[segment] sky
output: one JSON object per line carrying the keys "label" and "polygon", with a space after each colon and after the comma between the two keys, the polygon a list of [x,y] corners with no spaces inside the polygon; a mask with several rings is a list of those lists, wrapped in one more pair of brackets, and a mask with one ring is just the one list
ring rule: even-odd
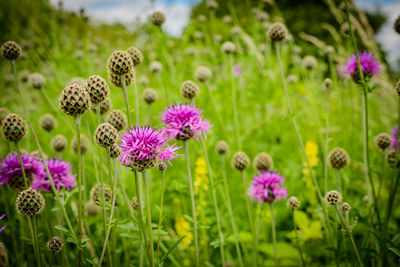
{"label": "sky", "polygon": [[[155,11],[160,11],[168,15],[165,23],[164,28],[168,33],[176,36],[180,34],[182,30],[189,20],[191,7],[201,1],[199,0],[159,0],[155,1],[147,0],[63,0],[64,8],[68,10],[77,11],[83,6],[87,14],[93,19],[111,23],[114,22],[120,22],[127,25],[136,19],[145,20]],[[400,35],[396,34],[393,29],[393,24],[397,16],[400,15],[400,0],[356,0],[357,4],[365,10],[374,11],[380,8],[383,13],[387,16],[388,20],[377,35],[377,40],[388,54],[388,60],[391,65],[400,70],[400,66],[396,66],[397,61],[400,60]],[[56,6],[60,0],[50,0],[51,3]]]}

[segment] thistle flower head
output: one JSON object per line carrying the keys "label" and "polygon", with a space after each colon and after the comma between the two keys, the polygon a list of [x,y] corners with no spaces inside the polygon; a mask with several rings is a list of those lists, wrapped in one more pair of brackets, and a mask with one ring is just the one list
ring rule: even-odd
{"label": "thistle flower head", "polygon": [[400,138],[399,134],[398,127],[395,126],[393,129],[392,136],[391,144],[390,145],[392,149],[398,151],[400,150],[400,145],[399,147],[400,142]]}
{"label": "thistle flower head", "polygon": [[42,129],[49,132],[55,128],[57,124],[57,122],[53,115],[47,113],[43,115],[40,118],[39,124]]}
{"label": "thistle flower head", "polygon": [[11,113],[9,113],[2,121],[2,130],[3,136],[7,141],[12,142],[19,142],[25,136],[27,129],[26,123],[24,121],[19,115]]}
{"label": "thistle flower head", "polygon": [[207,67],[203,66],[199,66],[195,71],[194,75],[197,81],[198,80],[200,82],[207,82],[212,76],[212,71]]}
{"label": "thistle flower head", "polygon": [[57,152],[61,152],[64,151],[67,146],[67,142],[66,138],[62,135],[56,135],[51,141],[51,146],[53,150]]}
{"label": "thistle flower head", "polygon": [[157,100],[158,96],[157,92],[154,89],[150,88],[146,88],[143,92],[142,97],[145,102],[150,105],[151,104],[155,101]]}
{"label": "thistle flower head", "polygon": [[298,197],[293,196],[289,198],[287,202],[287,206],[291,209],[294,209],[292,210],[299,208],[300,206],[300,201],[296,198]]}
{"label": "thistle flower head", "polygon": [[16,42],[12,41],[8,41],[4,43],[1,48],[1,53],[4,58],[10,60],[14,60],[18,58],[21,53],[21,49],[19,45]]}
{"label": "thistle flower head", "polygon": [[43,75],[39,73],[33,73],[29,75],[28,82],[29,86],[35,89],[42,89],[45,82],[45,79]]}
{"label": "thistle flower head", "polygon": [[165,15],[161,12],[155,12],[151,15],[150,19],[151,23],[155,25],[156,26],[161,26],[165,21]]}
{"label": "thistle flower head", "polygon": [[[381,71],[380,64],[380,62],[374,59],[374,54],[366,52],[359,52],[358,54],[360,61],[361,69],[365,78],[370,78],[374,76]],[[344,68],[346,74],[350,75],[354,81],[358,83],[360,81],[360,77],[358,68],[357,63],[357,58],[355,54],[354,54],[349,57],[349,58]]]}
{"label": "thistle flower head", "polygon": [[143,55],[141,51],[136,47],[131,47],[127,49],[128,54],[131,56],[134,66],[136,66],[140,64],[143,60]]}
{"label": "thistle flower head", "polygon": [[17,211],[21,214],[27,216],[33,216],[41,212],[43,209],[45,205],[45,200],[41,193],[31,188],[22,191],[18,193],[15,204],[16,206]]}
{"label": "thistle flower head", "polygon": [[222,155],[227,153],[229,149],[229,146],[227,142],[222,140],[217,143],[216,150],[218,154]]}
{"label": "thistle flower head", "polygon": [[327,204],[332,205],[340,204],[342,201],[342,196],[339,192],[335,191],[328,191],[325,196],[325,200]]}
{"label": "thistle flower head", "polygon": [[399,35],[400,33],[400,16],[398,16],[395,21],[394,24],[394,29]]}
{"label": "thistle flower head", "polygon": [[167,140],[156,128],[154,129],[148,126],[136,126],[124,132],[121,138],[121,154],[118,160],[124,165],[131,167],[136,170],[143,170],[144,168],[153,167],[157,161],[163,162],[168,161],[171,165],[170,160],[176,157],[176,151],[179,147],[167,145]]}
{"label": "thistle flower head", "polygon": [[[54,185],[57,191],[64,189],[71,190],[76,185],[75,182],[76,175],[72,175],[71,172],[72,167],[70,163],[61,160],[56,158],[51,159],[47,159],[46,163],[49,170],[54,183]],[[46,171],[43,166],[40,173],[33,182],[32,189],[39,189],[45,192],[51,192],[51,184],[48,176]]]}
{"label": "thistle flower head", "polygon": [[262,171],[259,175],[254,177],[250,187],[248,193],[252,200],[262,203],[266,202],[271,203],[287,197],[287,192],[285,187],[281,187],[285,179],[279,174],[275,172],[266,171],[266,172]]}
{"label": "thistle flower head", "polygon": [[111,107],[111,102],[109,98],[106,98],[105,100],[97,104],[91,103],[91,107],[90,107],[93,112],[95,113],[97,112],[96,110],[98,104],[100,109],[100,114],[102,115],[109,111]]}
{"label": "thistle flower head", "polygon": [[63,243],[60,237],[54,236],[47,242],[47,248],[53,253],[57,253],[61,251],[63,247]]}
{"label": "thistle flower head", "polygon": [[271,24],[268,29],[268,34],[269,38],[273,41],[280,42],[284,40],[287,37],[288,33],[286,26],[283,24],[278,22],[276,23]]}
{"label": "thistle flower head", "polygon": [[105,79],[97,75],[91,75],[86,82],[84,87],[89,94],[91,102],[95,104],[99,103],[103,101],[108,97],[109,93],[109,87]]}
{"label": "thistle flower head", "polygon": [[392,142],[390,135],[386,133],[381,133],[375,138],[375,142],[378,148],[379,148],[383,151],[391,145],[391,140]]}
{"label": "thistle flower head", "polygon": [[206,138],[206,133],[211,126],[208,121],[202,118],[200,110],[192,104],[191,105],[185,104],[178,105],[172,105],[168,108],[165,111],[162,115],[161,121],[164,123],[165,127],[162,131],[163,135],[169,140],[175,139],[180,140],[187,140],[193,137],[193,138],[197,139],[199,135],[203,134]]}
{"label": "thistle flower head", "polygon": [[123,112],[119,110],[113,110],[109,115],[107,118],[107,122],[113,126],[118,131],[122,130],[123,129],[127,126],[127,119]]}

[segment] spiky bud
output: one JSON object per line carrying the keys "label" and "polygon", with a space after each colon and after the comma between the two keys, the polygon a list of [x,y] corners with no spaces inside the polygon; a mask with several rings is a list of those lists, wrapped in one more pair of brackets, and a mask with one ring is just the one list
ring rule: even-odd
{"label": "spiky bud", "polygon": [[240,151],[240,152],[235,153],[232,159],[232,161],[231,163],[234,169],[235,168],[237,170],[242,171],[246,169],[249,165],[250,163],[250,159],[247,155],[246,153]]}
{"label": "spiky bud", "polygon": [[[90,142],[89,141],[86,136],[85,136],[81,134],[80,137],[80,149],[82,156],[84,153],[85,155],[88,150]],[[76,155],[78,153],[77,148],[78,148],[77,143],[77,139],[75,135],[71,143],[73,151]]]}
{"label": "spiky bud", "polygon": [[200,89],[199,88],[193,81],[187,80],[182,83],[180,90],[181,96],[187,99],[192,99],[198,95]]}
{"label": "spiky bud", "polygon": [[241,34],[242,30],[239,26],[235,26],[231,28],[231,32],[232,36],[239,36],[237,35]]}
{"label": "spiky bud", "polygon": [[330,78],[326,78],[324,81],[324,85],[326,89],[330,89],[332,86],[332,80]]}
{"label": "spiky bud", "polygon": [[137,197],[133,197],[131,204],[131,205],[133,209],[134,210],[138,210],[138,202]]}
{"label": "spiky bud", "polygon": [[98,205],[94,202],[93,201],[89,201],[85,206],[87,214],[90,216],[95,217],[100,213],[100,209]]}
{"label": "spiky bud", "polygon": [[[25,182],[24,178],[22,174],[17,174],[19,175],[14,175],[12,179],[7,183],[12,190],[19,191],[26,189]],[[30,187],[32,185],[33,179],[34,178],[32,173],[31,172],[27,172],[29,173],[26,173],[26,178],[28,187]]]}
{"label": "spiky bud", "polygon": [[223,43],[222,47],[222,51],[226,53],[227,54],[231,54],[235,53],[236,47],[234,43],[229,41],[227,41]]}
{"label": "spiky bud", "polygon": [[109,115],[107,118],[107,122],[113,126],[117,131],[121,131],[123,129],[127,126],[127,119],[123,112],[119,110],[113,110]]}
{"label": "spiky bud", "polygon": [[157,61],[154,61],[150,63],[149,68],[150,72],[154,73],[155,74],[156,74],[162,71],[163,69],[163,67],[161,63]]}
{"label": "spiky bud", "polygon": [[11,113],[10,112],[2,121],[2,130],[3,136],[7,141],[14,142],[19,142],[25,136],[27,129],[27,127],[23,119],[18,115]]}
{"label": "spiky bud", "polygon": [[391,142],[391,136],[386,133],[381,133],[375,138],[375,142],[378,148],[379,148],[383,151],[387,149],[390,146]]}
{"label": "spiky bud", "polygon": [[164,172],[166,170],[167,166],[165,162],[159,162],[156,164],[159,171]]}
{"label": "spiky bud", "polygon": [[398,16],[395,21],[394,24],[394,29],[399,35],[400,33],[400,16]]}
{"label": "spiky bud", "polygon": [[96,111],[97,105],[99,105],[100,111],[100,115],[102,115],[109,111],[111,107],[111,103],[109,98],[106,98],[105,100],[96,105],[92,103],[91,104],[91,109],[94,113],[98,112]]}
{"label": "spiky bud", "polygon": [[86,80],[80,77],[76,77],[72,78],[69,82],[69,85],[73,84],[77,84],[83,87],[85,87],[86,81]]}
{"label": "spiky bud", "polygon": [[213,10],[213,11],[217,9],[218,9],[219,5],[217,1],[214,0],[210,0],[206,2],[206,6],[209,10]]}
{"label": "spiky bud", "polygon": [[348,35],[350,32],[350,28],[348,23],[347,22],[343,24],[342,24],[340,28],[340,32],[344,35]]}
{"label": "spiky bud", "polygon": [[156,26],[161,26],[165,21],[165,15],[161,12],[155,12],[151,15],[150,19],[151,23]]}
{"label": "spiky bud", "polygon": [[131,57],[129,53],[124,51],[121,51],[117,50],[112,53],[108,60],[108,66],[109,72],[111,72],[118,75],[125,74],[131,72],[131,71],[133,67],[133,62]]}
{"label": "spiky bud", "polygon": [[[121,75],[113,73],[114,72],[109,72],[109,81],[115,86],[122,88],[122,84]],[[130,72],[123,74],[123,75],[125,79],[125,85],[128,86],[132,83],[135,78],[135,76],[133,70],[130,71]]]}
{"label": "spiky bud", "polygon": [[195,71],[194,75],[196,80],[200,81],[198,82],[206,83],[212,76],[212,71],[207,67],[203,66],[199,66]]}
{"label": "spiky bud", "polygon": [[136,47],[131,47],[127,49],[128,54],[131,56],[134,66],[136,66],[140,64],[143,60],[143,55],[141,51]]}
{"label": "spiky bud", "polygon": [[391,168],[398,168],[400,165],[399,157],[399,153],[394,149],[393,149],[389,151],[386,156],[387,160],[388,163]]}
{"label": "spiky bud", "polygon": [[16,42],[12,41],[8,41],[4,43],[1,48],[1,52],[3,57],[8,60],[16,60],[19,56],[21,53],[21,49],[19,45]]}
{"label": "spiky bud", "polygon": [[303,67],[308,70],[311,70],[316,67],[317,63],[317,59],[313,56],[311,55],[307,55],[307,56],[303,58],[302,63]]}
{"label": "spiky bud", "polygon": [[103,101],[108,97],[109,93],[109,87],[105,79],[97,75],[93,75],[88,78],[88,79],[85,84],[85,88],[89,94],[91,102],[94,104],[97,104]]}
{"label": "spiky bud", "polygon": [[38,89],[38,90],[42,89],[45,83],[45,79],[43,75],[39,73],[34,73],[30,74],[28,79],[28,83],[31,88]]}
{"label": "spiky bud", "polygon": [[54,236],[47,242],[47,246],[48,250],[52,252],[53,253],[57,253],[61,251],[63,247],[63,243],[60,237]]}
{"label": "spiky bud", "polygon": [[223,22],[227,24],[231,24],[232,23],[232,19],[231,16],[227,15],[226,14],[223,18]]}
{"label": "spiky bud", "polygon": [[267,21],[269,17],[268,13],[267,13],[264,11],[260,11],[259,13],[258,11],[256,17],[258,21],[263,22]]}
{"label": "spiky bud", "polygon": [[344,149],[340,148],[335,148],[329,153],[328,158],[328,162],[330,166],[330,167],[334,168],[339,169],[343,168],[350,164],[350,158],[346,151]]}
{"label": "spiky bud", "polygon": [[339,192],[335,191],[328,191],[325,196],[325,200],[328,205],[336,205],[341,203],[342,201],[342,196]]}
{"label": "spiky bud", "polygon": [[351,208],[350,204],[346,202],[344,202],[340,207],[343,212],[348,212]]}
{"label": "spiky bud", "polygon": [[97,144],[103,147],[108,147],[112,145],[112,144],[116,142],[118,135],[118,133],[114,126],[109,123],[102,123],[96,128],[95,133],[95,138],[96,144]]}
{"label": "spiky bud", "polygon": [[53,115],[52,115],[48,113],[43,115],[40,118],[39,124],[42,129],[49,132],[55,128],[57,124],[56,120]]}
{"label": "spiky bud", "polygon": [[[112,192],[111,187],[105,184],[103,186],[100,184],[96,184],[92,189],[90,193],[91,199],[92,201],[98,205],[103,201],[108,202],[108,203],[111,202],[112,194]],[[104,192],[104,194],[101,193]]]}
{"label": "spiky bud", "polygon": [[59,105],[61,109],[64,113],[68,115],[75,116],[83,114],[89,107],[90,99],[88,92],[81,86],[77,84],[72,84],[67,86],[66,86],[60,95],[59,100]]}
{"label": "spiky bud", "polygon": [[142,86],[147,86],[149,83],[149,78],[147,76],[141,75],[139,79],[139,84]]}
{"label": "spiky bud", "polygon": [[216,150],[218,154],[223,155],[227,153],[229,149],[229,146],[227,142],[222,140],[218,142],[216,146]]}
{"label": "spiky bud", "polygon": [[287,37],[288,33],[286,26],[283,24],[278,22],[276,23],[271,24],[268,30],[268,34],[269,38],[273,41],[279,42],[283,41]]}
{"label": "spiky bud", "polygon": [[108,146],[109,152],[110,159],[111,158],[117,158],[119,157],[121,152],[121,147],[117,144],[116,143],[112,144],[109,148]]}
{"label": "spiky bud", "polygon": [[22,70],[21,72],[20,70],[19,77],[20,81],[23,83],[24,83],[28,82],[29,78],[29,76],[32,74],[27,70]]}
{"label": "spiky bud", "polygon": [[158,97],[157,93],[154,89],[150,88],[146,88],[143,92],[142,97],[144,101],[145,102],[150,105],[151,104],[155,101],[156,101]]}
{"label": "spiky bud", "polygon": [[269,171],[273,169],[273,161],[270,155],[264,152],[260,152],[254,159],[254,168],[258,170],[259,171]]}
{"label": "spiky bud", "polygon": [[144,171],[144,170],[153,168],[156,164],[156,159],[153,159],[149,157],[141,160],[136,160],[132,158],[131,159],[129,163],[129,168],[130,166],[133,170],[140,171]]}
{"label": "spiky bud", "polygon": [[0,242],[0,267],[7,267],[8,265],[8,255],[7,250],[4,244],[5,243]]}
{"label": "spiky bud", "polygon": [[64,151],[67,146],[67,142],[66,138],[62,135],[57,135],[52,139],[51,144],[51,146],[53,150],[57,152],[61,152]]}
{"label": "spiky bud", "polygon": [[18,193],[15,204],[16,206],[17,211],[21,214],[27,216],[33,216],[40,213],[43,209],[45,205],[45,200],[41,193],[37,191],[30,188],[27,189],[22,191]]}
{"label": "spiky bud", "polygon": [[294,209],[292,210],[299,208],[300,206],[300,201],[297,199],[298,198],[293,196],[289,198],[287,202],[287,206],[291,209]]}

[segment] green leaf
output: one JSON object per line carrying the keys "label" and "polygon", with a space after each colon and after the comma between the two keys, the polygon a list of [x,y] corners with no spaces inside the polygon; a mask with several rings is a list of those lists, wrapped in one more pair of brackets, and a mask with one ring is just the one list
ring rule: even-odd
{"label": "green leaf", "polygon": [[171,254],[176,247],[181,243],[186,236],[185,234],[184,236],[180,237],[167,252],[161,257],[160,261],[162,261],[162,262],[167,258],[169,254]]}
{"label": "green leaf", "polygon": [[399,258],[400,256],[400,250],[396,248],[392,247],[388,248],[388,249],[398,256]]}
{"label": "green leaf", "polygon": [[54,228],[59,230],[65,233],[68,233],[68,229],[67,229],[63,226],[59,225],[55,225],[57,226],[54,226]]}

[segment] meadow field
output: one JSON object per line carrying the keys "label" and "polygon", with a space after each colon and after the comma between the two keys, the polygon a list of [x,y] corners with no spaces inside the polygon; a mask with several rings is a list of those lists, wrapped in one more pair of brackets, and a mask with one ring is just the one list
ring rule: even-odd
{"label": "meadow field", "polygon": [[[314,27],[321,29],[325,37],[316,36],[306,31],[291,33],[302,21],[288,20],[278,1],[203,1],[193,9],[190,21],[180,36],[172,36],[165,31],[164,22],[175,18],[156,11],[143,23],[135,22],[134,31],[122,25],[93,22],[84,10],[74,13],[42,0],[1,2],[0,110],[1,130],[0,147],[0,266],[225,266],[400,266],[400,200],[398,196],[400,177],[400,74],[387,64],[387,59],[376,40],[370,17],[349,0],[322,0],[323,13]],[[400,11],[392,31],[394,38],[400,38]]]}

